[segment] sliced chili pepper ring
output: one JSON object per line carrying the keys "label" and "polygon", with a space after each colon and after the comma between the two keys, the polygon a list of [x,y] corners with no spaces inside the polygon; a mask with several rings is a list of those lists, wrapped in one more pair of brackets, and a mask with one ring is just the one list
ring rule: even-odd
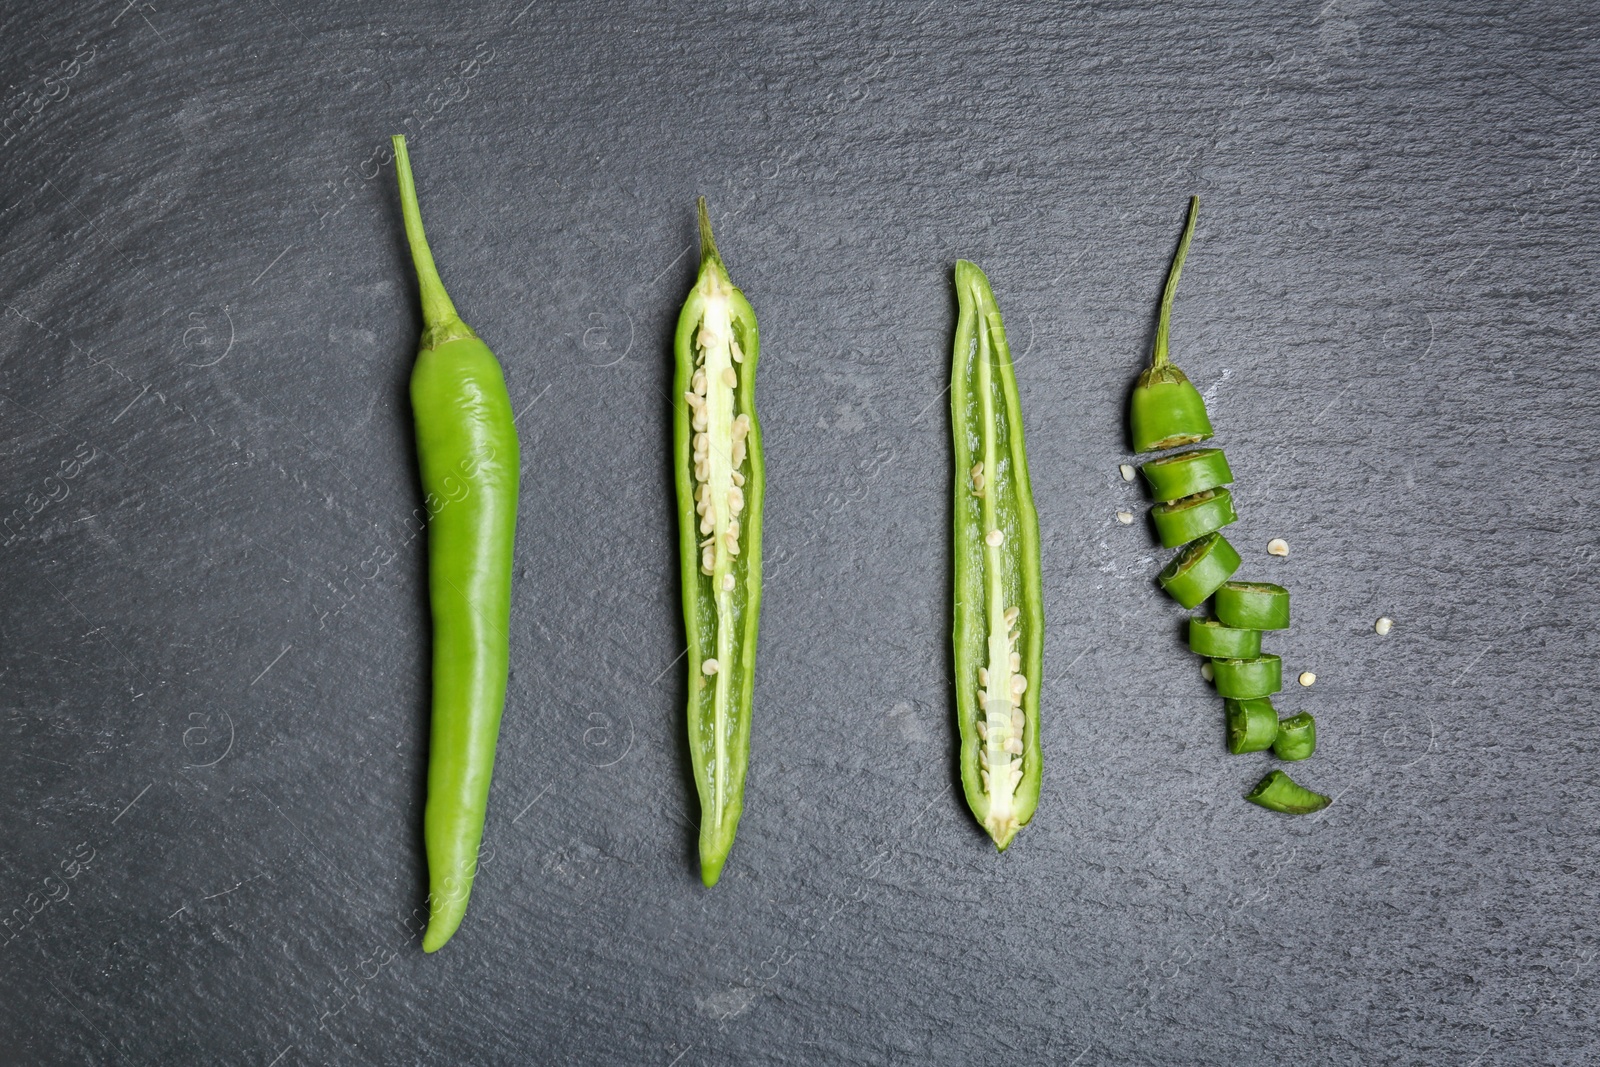
{"label": "sliced chili pepper ring", "polygon": [[1290,593],[1284,587],[1269,583],[1229,581],[1216,590],[1213,608],[1218,620],[1231,627],[1270,630],[1287,629],[1290,624]]}

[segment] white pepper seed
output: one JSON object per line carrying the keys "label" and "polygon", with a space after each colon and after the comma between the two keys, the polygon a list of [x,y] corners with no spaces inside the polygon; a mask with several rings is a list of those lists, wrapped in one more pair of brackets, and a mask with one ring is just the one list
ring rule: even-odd
{"label": "white pepper seed", "polygon": [[735,587],[735,579],[733,574],[729,573],[724,575],[722,582],[722,590],[731,592]]}
{"label": "white pepper seed", "polygon": [[706,390],[706,375],[704,369],[696,370],[692,378],[691,387],[694,393],[703,396]]}
{"label": "white pepper seed", "polygon": [[1004,743],[1003,747],[1006,752],[1017,755],[1020,755],[1022,751],[1022,745],[1019,739],[1013,737],[1007,739]]}
{"label": "white pepper seed", "polygon": [[692,409],[698,409],[703,406],[704,400],[697,394],[691,391],[687,391],[683,394],[685,400]]}
{"label": "white pepper seed", "polygon": [[727,533],[725,536],[726,547],[730,555],[735,556],[739,556],[739,547],[736,533]]}
{"label": "white pepper seed", "polygon": [[741,489],[734,487],[729,489],[728,496],[730,509],[735,516],[742,511],[745,503],[744,496]]}
{"label": "white pepper seed", "polygon": [[1287,542],[1281,538],[1274,538],[1268,542],[1266,551],[1270,554],[1281,557],[1287,557],[1289,553],[1289,547]]}
{"label": "white pepper seed", "polygon": [[1135,477],[1135,469],[1130,464],[1121,464],[1119,467],[1119,472],[1122,478],[1126,482],[1132,482]]}
{"label": "white pepper seed", "polygon": [[974,493],[980,497],[983,497],[984,482],[983,475],[973,475],[972,482]]}
{"label": "white pepper seed", "polygon": [[980,461],[973,465],[969,473],[970,477],[975,479],[981,477],[983,473],[984,467],[983,463]]}
{"label": "white pepper seed", "polygon": [[708,419],[703,405],[694,408],[696,409],[691,421],[692,428],[697,431],[703,431],[707,429],[708,425]]}
{"label": "white pepper seed", "polygon": [[977,702],[980,709],[986,713],[988,703],[986,690],[980,688],[977,691]]}
{"label": "white pepper seed", "polygon": [[1020,670],[1020,653],[1016,652],[1012,652],[1009,657],[1009,669],[1014,672]]}
{"label": "white pepper seed", "polygon": [[986,689],[989,683],[989,675],[986,668],[980,667],[978,670],[978,677],[979,685]]}
{"label": "white pepper seed", "polygon": [[702,569],[703,573],[710,575],[714,569],[714,550],[708,547],[703,550],[701,559]]}
{"label": "white pepper seed", "polygon": [[1011,684],[1011,693],[1019,695],[1025,692],[1028,684],[1026,677],[1020,673],[1012,675]]}
{"label": "white pepper seed", "polygon": [[1011,606],[1005,610],[1003,617],[1005,625],[1009,628],[1015,624],[1020,615],[1020,608],[1017,606]]}
{"label": "white pepper seed", "polygon": [[734,362],[738,363],[742,363],[744,359],[744,353],[736,340],[730,339],[730,355]]}
{"label": "white pepper seed", "polygon": [[986,741],[988,732],[986,723],[982,720],[976,721],[976,730],[979,738]]}
{"label": "white pepper seed", "polygon": [[1374,631],[1381,636],[1389,634],[1393,627],[1393,620],[1388,617],[1380,617],[1374,624]]}
{"label": "white pepper seed", "polygon": [[726,532],[728,536],[737,539],[741,531],[740,522],[736,519],[732,519],[729,523]]}
{"label": "white pepper seed", "polygon": [[986,770],[989,768],[989,761],[988,754],[986,749],[979,749],[979,759],[980,767]]}
{"label": "white pepper seed", "polygon": [[730,473],[735,485],[742,487],[745,483],[745,476],[740,472],[735,470]]}
{"label": "white pepper seed", "polygon": [[1011,724],[1014,731],[1019,736],[1023,734],[1026,724],[1026,716],[1024,712],[1019,709],[1014,709],[1011,716]]}
{"label": "white pepper seed", "polygon": [[980,775],[983,791],[987,793],[991,792],[990,777],[988,770],[981,770]]}
{"label": "white pepper seed", "polygon": [[991,547],[998,547],[1004,542],[1004,535],[1002,531],[998,529],[993,529],[988,532],[985,537],[985,542]]}
{"label": "white pepper seed", "polygon": [[1203,679],[1208,682],[1213,681],[1214,675],[1214,668],[1210,661],[1206,660],[1200,667],[1200,672]]}
{"label": "white pepper seed", "polygon": [[743,439],[736,439],[733,443],[731,452],[732,466],[737,467],[742,466],[746,453],[746,448]]}
{"label": "white pepper seed", "polygon": [[1308,671],[1300,673],[1298,680],[1300,685],[1304,687],[1310,687],[1315,683],[1316,679],[1315,673]]}
{"label": "white pepper seed", "polygon": [[718,673],[720,666],[718,662],[715,658],[707,658],[702,665],[702,670],[705,675],[709,676],[713,676]]}
{"label": "white pepper seed", "polygon": [[1116,520],[1122,525],[1131,525],[1135,518],[1131,512],[1124,510],[1120,510],[1115,513]]}
{"label": "white pepper seed", "polygon": [[723,384],[731,388],[737,386],[737,377],[735,372],[732,367],[723,367],[721,374],[721,379]]}

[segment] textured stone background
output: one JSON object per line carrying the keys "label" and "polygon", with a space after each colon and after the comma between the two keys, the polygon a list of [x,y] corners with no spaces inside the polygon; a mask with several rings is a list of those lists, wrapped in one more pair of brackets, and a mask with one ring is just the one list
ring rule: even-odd
{"label": "textured stone background", "polygon": [[[1399,1064],[1595,1063],[1597,988],[1596,439],[1597,40],[1593,5],[1477,3],[1435,14],[1370,0],[1293,4],[737,4],[694,12],[672,4],[77,2],[10,6],[0,23],[0,488],[5,596],[0,597],[0,1027],[3,1064]],[[505,360],[526,454],[510,691],[482,873],[465,928],[436,958],[419,953],[426,618],[405,385],[419,324],[385,143],[408,132],[436,253],[461,310]],[[695,194],[708,194],[730,268],[761,314],[770,560],[748,813],[722,885],[699,887],[684,746],[668,439],[669,332],[689,282]],[[989,271],[1013,335],[1046,551],[1045,793],[1036,819],[1003,858],[987,846],[954,789],[947,594],[949,269],[962,256]],[[1152,585],[1159,565],[1137,487],[1121,482],[1123,398],[1149,343],[1156,297],[1191,191],[1204,203],[1173,326],[1174,356],[1205,392],[1239,478],[1241,574],[1292,586],[1298,625],[1271,646],[1321,681],[1279,703],[1318,715],[1323,748],[1296,776],[1338,797],[1322,818],[1278,818],[1239,799],[1271,761],[1224,754],[1219,708],[1179,640],[1181,612]]]}

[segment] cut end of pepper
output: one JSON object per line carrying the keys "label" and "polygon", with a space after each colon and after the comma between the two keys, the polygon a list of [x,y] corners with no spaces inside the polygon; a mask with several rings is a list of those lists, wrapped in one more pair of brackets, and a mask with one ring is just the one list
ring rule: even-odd
{"label": "cut end of pepper", "polygon": [[1307,789],[1294,782],[1286,772],[1275,770],[1266,775],[1244,798],[1260,806],[1285,814],[1310,814],[1321,810],[1331,805],[1331,798]]}
{"label": "cut end of pepper", "polygon": [[727,859],[727,853],[719,855],[701,855],[701,876],[703,884],[706,888],[714,887],[719,880]]}
{"label": "cut end of pepper", "polygon": [[1014,814],[1009,814],[1003,819],[992,816],[985,823],[985,829],[994,841],[998,852],[1005,852],[1020,830],[1021,826]]}

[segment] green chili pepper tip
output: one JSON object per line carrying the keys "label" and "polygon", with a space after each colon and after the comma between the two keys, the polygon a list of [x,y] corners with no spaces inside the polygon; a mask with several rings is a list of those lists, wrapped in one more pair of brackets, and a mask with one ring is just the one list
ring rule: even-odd
{"label": "green chili pepper tip", "polygon": [[1248,801],[1277,812],[1289,814],[1309,814],[1322,810],[1331,804],[1331,798],[1307,789],[1297,784],[1282,770],[1272,770],[1245,796]]}

